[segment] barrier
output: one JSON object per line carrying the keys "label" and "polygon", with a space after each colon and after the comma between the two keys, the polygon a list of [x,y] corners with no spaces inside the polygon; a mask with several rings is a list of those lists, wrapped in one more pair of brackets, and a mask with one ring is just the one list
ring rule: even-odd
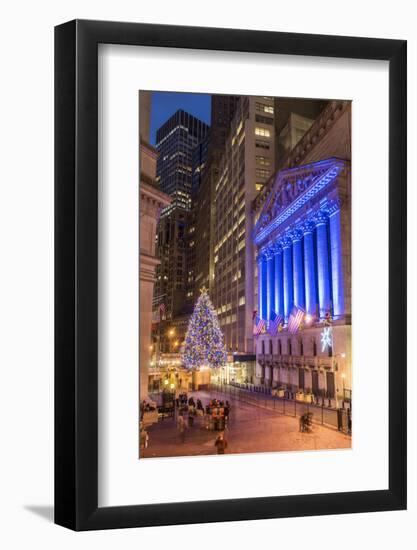
{"label": "barrier", "polygon": [[271,388],[267,388],[250,384],[210,384],[210,391],[218,392],[236,400],[253,405],[262,407],[280,414],[297,417],[307,413],[313,413],[313,423],[337,429],[347,434],[351,434],[351,416],[350,409],[326,407],[323,401],[321,405],[307,402],[271,394]]}

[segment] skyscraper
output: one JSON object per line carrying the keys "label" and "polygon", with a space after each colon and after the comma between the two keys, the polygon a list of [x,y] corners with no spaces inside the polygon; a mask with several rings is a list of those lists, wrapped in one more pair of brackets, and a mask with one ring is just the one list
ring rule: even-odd
{"label": "skyscraper", "polygon": [[[209,126],[197,118],[182,110],[178,110],[156,133],[156,147],[159,153],[157,168],[157,180],[161,189],[173,199],[171,205],[162,212],[160,221],[158,225],[157,248],[157,254],[161,262],[157,269],[157,280],[155,290],[154,307],[164,303],[166,324],[171,323],[176,316],[180,316],[187,312],[186,303],[186,293],[188,282],[188,273],[187,266],[189,241],[187,237],[187,228],[190,222],[193,152],[197,145],[206,137]],[[183,339],[183,334],[177,334],[179,340]]]}
{"label": "skyscraper", "polygon": [[197,118],[182,110],[178,110],[175,114],[166,121],[158,130],[156,136],[156,147],[159,153],[157,165],[157,177],[161,190],[173,198],[170,211],[178,207],[190,211],[191,201],[192,171],[192,154],[194,149],[204,138],[209,130],[209,126]]}
{"label": "skyscraper", "polygon": [[219,173],[219,162],[225,150],[226,141],[239,98],[239,96],[221,95],[212,95],[211,102],[211,126],[208,138],[206,161],[200,179],[198,187],[192,198],[192,202],[194,217],[194,225],[189,228],[195,232],[195,263],[193,272],[194,282],[194,289],[191,297],[194,302],[198,296],[199,288],[205,287],[211,292],[214,279],[214,234],[215,208],[214,193],[215,183]]}
{"label": "skyscraper", "polygon": [[254,352],[253,345],[252,322],[254,310],[254,286],[255,268],[253,245],[251,236],[253,226],[252,201],[274,172],[275,162],[274,99],[269,97],[240,97],[231,125],[230,132],[226,140],[225,150],[219,163],[219,170],[214,189],[215,217],[214,226],[214,242],[213,301],[220,319],[220,325],[224,333],[226,346],[229,351],[237,351],[250,354]]}

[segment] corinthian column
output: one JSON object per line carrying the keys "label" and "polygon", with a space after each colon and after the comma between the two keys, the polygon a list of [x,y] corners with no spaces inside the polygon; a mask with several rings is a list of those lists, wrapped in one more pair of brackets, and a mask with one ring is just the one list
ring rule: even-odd
{"label": "corinthian column", "polygon": [[275,275],[275,265],[273,251],[271,247],[269,247],[266,252],[267,286],[267,319],[270,320],[271,318],[272,311],[275,310],[275,287],[274,283]]}
{"label": "corinthian column", "polygon": [[343,278],[342,255],[341,230],[340,223],[340,203],[335,203],[330,210],[329,217],[331,269],[332,287],[333,309],[334,316],[338,318],[344,315],[345,311],[344,304],[344,291]]}
{"label": "corinthian column", "polygon": [[284,300],[284,317],[286,321],[287,321],[290,314],[294,299],[293,292],[293,279],[292,256],[292,240],[288,237],[284,237],[281,242],[281,244],[283,251],[283,278]]}
{"label": "corinthian column", "polygon": [[274,246],[275,274],[275,302],[276,314],[284,316],[284,305],[283,282],[283,257],[281,245],[277,244]]}
{"label": "corinthian column", "polygon": [[329,255],[327,229],[327,218],[325,213],[321,212],[316,216],[317,238],[317,263],[318,285],[319,309],[320,319],[324,319],[327,311],[330,311],[331,302],[330,301],[330,284],[329,261]]}
{"label": "corinthian column", "polygon": [[266,301],[267,271],[266,266],[266,260],[265,256],[263,252],[259,252],[257,260],[258,266],[258,313],[260,318],[265,319],[267,318],[266,315],[267,306]]}
{"label": "corinthian column", "polygon": [[305,285],[306,312],[314,317],[317,313],[317,295],[315,273],[314,237],[313,236],[314,225],[312,222],[308,222],[303,226],[304,240],[304,263]]}
{"label": "corinthian column", "polygon": [[303,262],[302,243],[302,231],[296,230],[292,233],[293,249],[293,269],[294,291],[294,303],[300,307],[305,308],[304,276]]}

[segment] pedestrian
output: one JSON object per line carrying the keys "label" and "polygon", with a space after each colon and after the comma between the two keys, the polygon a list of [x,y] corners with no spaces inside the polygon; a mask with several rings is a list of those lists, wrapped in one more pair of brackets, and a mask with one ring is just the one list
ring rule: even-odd
{"label": "pedestrian", "polygon": [[226,402],[226,406],[224,408],[224,414],[225,422],[227,422],[229,418],[229,407],[228,402]]}
{"label": "pedestrian", "polygon": [[181,441],[183,443],[185,443],[185,432],[187,428],[186,422],[185,422],[182,411],[180,411],[179,416],[177,422],[177,428],[179,432]]}
{"label": "pedestrian", "polygon": [[224,433],[225,432],[221,432],[217,437],[215,441],[215,446],[217,449],[217,454],[224,454],[228,444],[225,438]]}
{"label": "pedestrian", "polygon": [[148,447],[149,437],[148,433],[142,425],[140,431],[140,447],[141,449],[145,449]]}

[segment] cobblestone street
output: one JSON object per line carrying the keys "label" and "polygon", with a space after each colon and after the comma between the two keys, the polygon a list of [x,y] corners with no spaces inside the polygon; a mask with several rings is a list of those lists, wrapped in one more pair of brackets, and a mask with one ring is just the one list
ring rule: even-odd
{"label": "cobblestone street", "polygon": [[[282,415],[258,406],[227,398],[231,405],[230,419],[225,434],[228,444],[226,454],[283,451],[294,451],[328,449],[342,449],[351,447],[351,437],[334,429],[314,424],[312,433],[299,433],[299,418]],[[194,425],[186,430],[185,440],[182,444],[176,425],[176,419],[167,418],[148,427],[149,441],[148,449],[141,450],[141,458],[177,456],[190,456],[216,454],[216,449],[214,445],[218,432],[207,430],[205,422],[201,416],[194,419]],[[211,398],[225,399],[224,395],[200,391],[189,393],[195,400],[200,398],[205,406]]]}

